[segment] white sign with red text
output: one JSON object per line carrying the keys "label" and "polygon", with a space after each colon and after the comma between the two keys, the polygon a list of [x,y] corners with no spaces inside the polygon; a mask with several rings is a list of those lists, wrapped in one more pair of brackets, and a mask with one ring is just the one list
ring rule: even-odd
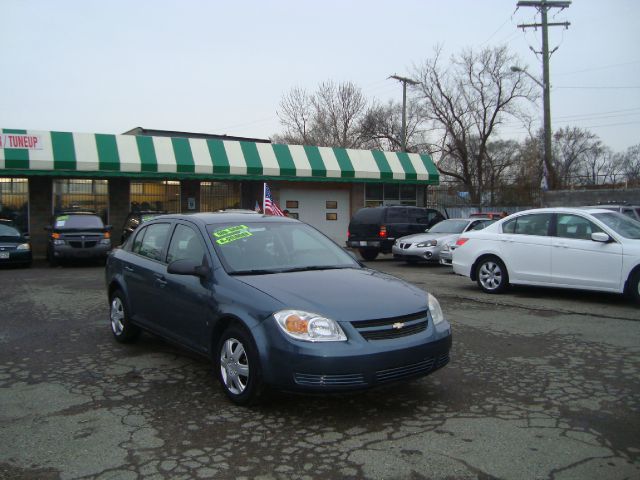
{"label": "white sign with red text", "polygon": [[42,150],[44,147],[44,143],[41,135],[25,134],[18,134],[2,133],[0,136],[0,149],[17,149],[38,150]]}

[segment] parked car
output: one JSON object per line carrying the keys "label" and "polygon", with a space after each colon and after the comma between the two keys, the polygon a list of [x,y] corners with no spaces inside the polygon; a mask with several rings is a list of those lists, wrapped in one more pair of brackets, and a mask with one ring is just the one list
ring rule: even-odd
{"label": "parked car", "polygon": [[470,218],[488,218],[494,220],[498,220],[507,216],[508,216],[508,212],[502,211],[504,212],[476,212],[469,215]]}
{"label": "parked car", "polygon": [[640,223],[620,213],[604,209],[560,208],[548,208],[524,211],[512,215],[482,230],[466,233],[459,238],[453,257],[453,269],[455,273],[466,276],[477,282],[480,288],[488,293],[498,293],[503,291],[511,284],[547,286],[621,293],[625,292],[640,303]]}
{"label": "parked car", "polygon": [[161,211],[145,210],[143,211],[133,211],[128,214],[127,218],[124,223],[121,236],[121,244],[123,244],[131,234],[141,223],[152,219],[160,215],[168,213],[165,211]]}
{"label": "parked car", "polygon": [[635,220],[640,221],[640,205],[629,205],[625,203],[611,203],[609,204],[604,204],[582,207],[589,209],[597,208],[601,208],[618,212],[622,213],[626,215]]}
{"label": "parked car", "polygon": [[430,294],[397,278],[364,267],[346,251],[309,225],[291,218],[231,213],[200,213],[188,215],[175,214],[159,217],[141,226],[123,247],[110,252],[106,267],[111,329],[118,342],[132,342],[145,329],[210,358],[217,376],[227,396],[236,404],[247,404],[257,399],[264,386],[296,391],[328,392],[360,389],[429,374],[448,363],[452,332],[436,299]]}
{"label": "parked car", "polygon": [[429,208],[406,206],[386,206],[384,207],[369,207],[358,210],[349,223],[346,246],[352,248],[356,248],[364,260],[374,260],[381,253],[391,253],[394,244],[396,239],[410,234],[422,232],[446,218],[437,210]]}
{"label": "parked car", "polygon": [[8,222],[0,222],[0,265],[16,265],[29,266],[32,262],[32,253],[31,246],[28,235],[22,233]]}
{"label": "parked car", "polygon": [[54,216],[51,225],[44,228],[49,232],[47,251],[47,259],[51,266],[55,266],[62,260],[74,260],[105,259],[111,249],[111,226],[104,224],[100,216],[92,212],[69,211],[60,213]]}
{"label": "parked car", "polygon": [[396,240],[392,249],[393,257],[413,263],[421,261],[432,262],[439,262],[441,253],[444,246],[450,242],[456,240],[464,232],[482,229],[496,221],[488,218],[475,218],[465,219],[460,218],[442,220],[429,229],[422,233],[402,237]]}

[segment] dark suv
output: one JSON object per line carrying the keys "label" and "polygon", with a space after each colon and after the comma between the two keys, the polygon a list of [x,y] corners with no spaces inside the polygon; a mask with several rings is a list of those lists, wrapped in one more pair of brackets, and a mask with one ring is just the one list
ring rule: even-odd
{"label": "dark suv", "polygon": [[80,212],[74,211],[60,213],[54,216],[51,225],[45,228],[49,233],[47,252],[47,258],[51,266],[55,266],[62,259],[105,259],[111,249],[111,225],[104,225],[101,216],[91,212]]}
{"label": "dark suv", "polygon": [[384,207],[369,207],[361,209],[354,214],[349,225],[348,238],[346,243],[348,247],[356,248],[365,260],[374,260],[379,253],[391,253],[393,244],[397,238],[416,233],[420,233],[446,218],[437,210],[429,208],[406,206],[386,206]]}
{"label": "dark suv", "polygon": [[127,239],[140,224],[144,222],[148,221],[160,215],[166,214],[166,211],[143,210],[141,211],[133,211],[129,213],[126,220],[125,220],[121,237],[121,244],[123,244]]}

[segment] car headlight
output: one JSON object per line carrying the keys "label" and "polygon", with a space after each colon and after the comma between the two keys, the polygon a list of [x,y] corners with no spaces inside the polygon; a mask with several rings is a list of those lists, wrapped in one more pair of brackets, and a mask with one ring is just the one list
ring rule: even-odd
{"label": "car headlight", "polygon": [[417,247],[435,247],[437,244],[437,240],[427,240],[429,241],[419,243],[418,242]]}
{"label": "car headlight", "polygon": [[294,310],[283,310],[278,312],[274,313],[274,317],[281,330],[287,335],[298,340],[313,342],[338,341],[347,341],[346,336],[340,326],[335,321],[317,314],[304,311]]}
{"label": "car headlight", "polygon": [[427,294],[428,306],[434,325],[436,325],[444,321],[444,316],[440,305],[438,300],[431,294]]}
{"label": "car headlight", "polygon": [[65,241],[61,239],[55,239],[54,241],[53,239],[53,244],[56,245],[65,245]]}
{"label": "car headlight", "polygon": [[104,238],[100,240],[100,244],[107,245],[111,245],[111,240],[108,238]]}
{"label": "car headlight", "polygon": [[27,251],[31,250],[30,244],[28,243],[24,243],[19,245],[16,247],[16,250],[23,251]]}

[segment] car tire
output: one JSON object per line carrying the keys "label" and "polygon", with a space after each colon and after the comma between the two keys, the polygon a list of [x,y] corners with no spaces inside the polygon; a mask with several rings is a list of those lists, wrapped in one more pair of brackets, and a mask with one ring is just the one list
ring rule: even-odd
{"label": "car tire", "polygon": [[124,294],[119,289],[113,292],[110,298],[110,322],[112,334],[117,341],[121,343],[131,343],[135,341],[140,334],[140,328],[131,323],[127,306]]}
{"label": "car tire", "polygon": [[362,258],[367,261],[371,261],[375,260],[379,253],[379,250],[371,248],[360,248],[359,252]]}
{"label": "car tire", "polygon": [[628,293],[632,300],[640,305],[640,270],[636,270],[635,272],[630,275],[627,286]]}
{"label": "car tire", "polygon": [[502,293],[508,288],[509,282],[507,269],[502,261],[496,257],[483,257],[478,263],[476,269],[476,278],[478,286],[485,292],[493,294]]}
{"label": "car tire", "polygon": [[262,393],[261,369],[257,350],[250,334],[243,328],[232,324],[222,335],[215,350],[214,367],[219,381],[228,398],[237,405],[248,405],[256,403]]}

